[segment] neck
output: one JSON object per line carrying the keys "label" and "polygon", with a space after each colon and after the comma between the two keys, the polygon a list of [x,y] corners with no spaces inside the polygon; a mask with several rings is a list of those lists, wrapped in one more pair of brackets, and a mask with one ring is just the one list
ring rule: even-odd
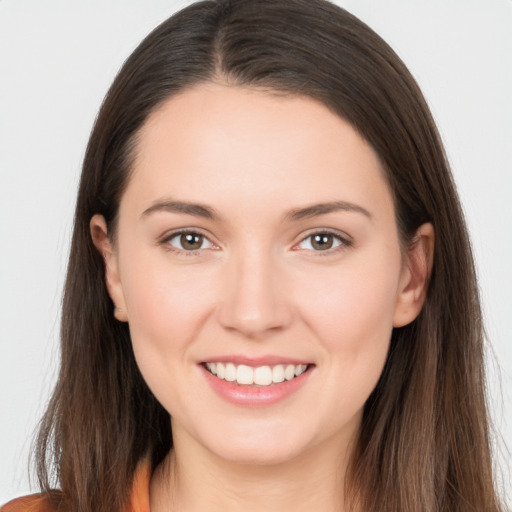
{"label": "neck", "polygon": [[268,512],[291,510],[298,512],[315,510],[344,512],[344,479],[352,443],[335,439],[329,440],[291,460],[274,464],[243,464],[223,459],[207,450],[173,425],[174,448],[154,473],[150,491],[152,512],[196,512],[207,510],[211,512],[233,512],[241,510],[252,512],[264,510]]}

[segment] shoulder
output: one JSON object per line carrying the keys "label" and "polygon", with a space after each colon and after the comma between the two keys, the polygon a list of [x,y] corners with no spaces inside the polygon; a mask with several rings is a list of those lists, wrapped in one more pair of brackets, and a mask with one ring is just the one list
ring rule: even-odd
{"label": "shoulder", "polygon": [[[61,491],[53,490],[47,493],[34,494],[18,498],[11,501],[0,507],[0,512],[68,512],[71,508],[69,503],[65,504],[65,500]],[[150,512],[149,497],[149,488],[151,477],[151,465],[149,460],[143,460],[138,466],[134,476],[133,484],[128,501],[123,511],[126,512]]]}
{"label": "shoulder", "polygon": [[60,493],[50,494],[35,494],[17,498],[0,507],[0,512],[59,512],[62,510],[59,506],[60,499],[59,498]]}

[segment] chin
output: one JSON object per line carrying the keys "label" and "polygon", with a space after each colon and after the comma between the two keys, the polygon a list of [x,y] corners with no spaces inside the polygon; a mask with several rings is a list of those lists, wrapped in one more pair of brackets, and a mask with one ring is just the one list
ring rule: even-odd
{"label": "chin", "polygon": [[314,440],[306,429],[298,429],[296,423],[292,422],[292,428],[286,424],[275,425],[263,424],[256,425],[252,424],[242,424],[237,427],[232,426],[219,433],[209,431],[200,442],[211,452],[220,458],[233,463],[248,465],[275,465],[282,464],[297,458],[314,444]]}
{"label": "chin", "polygon": [[268,466],[284,464],[298,457],[302,451],[299,447],[283,447],[281,443],[272,442],[265,444],[251,444],[244,442],[232,444],[228,446],[221,445],[213,447],[214,453],[220,458],[235,464],[261,466]]}

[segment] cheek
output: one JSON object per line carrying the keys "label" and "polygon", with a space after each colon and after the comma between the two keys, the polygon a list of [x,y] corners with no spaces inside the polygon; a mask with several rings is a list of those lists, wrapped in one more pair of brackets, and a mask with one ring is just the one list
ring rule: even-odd
{"label": "cheek", "polygon": [[183,419],[180,412],[188,410],[189,402],[196,403],[201,401],[198,390],[186,385],[194,376],[195,365],[190,350],[208,315],[212,299],[204,285],[205,276],[199,272],[187,272],[182,269],[167,265],[163,257],[160,262],[142,257],[138,258],[134,255],[123,283],[123,287],[129,319],[129,326],[135,358],[142,375],[147,384],[157,399],[172,416]]}
{"label": "cheek", "polygon": [[[211,304],[211,288],[204,286],[205,281],[212,278],[203,271],[186,271],[184,267],[170,265],[166,258],[160,254],[157,259],[141,251],[138,255],[134,250],[126,264],[126,271],[123,275],[123,288],[129,319],[130,331],[135,353],[141,365],[150,358],[152,367],[172,364],[186,357],[186,350],[207,318]],[[170,355],[179,356],[177,360],[169,358]]]}
{"label": "cheek", "polygon": [[[323,334],[320,338],[335,344],[352,341],[360,346],[373,338],[372,333],[376,334],[384,330],[387,334],[391,331],[399,278],[399,265],[390,260],[389,264],[378,262],[371,264],[363,264],[323,273],[310,277],[308,286],[297,287],[296,293],[302,297],[302,314]],[[302,290],[308,289],[306,294]]]}
{"label": "cheek", "polygon": [[326,386],[326,390],[344,390],[340,398],[348,409],[354,411],[364,403],[379,379],[386,359],[393,326],[393,316],[397,294],[400,271],[399,258],[386,259],[370,259],[360,265],[343,268],[324,276],[320,274],[310,283],[308,295],[302,294],[302,316],[313,331],[321,346],[324,358],[331,370],[331,378]]}

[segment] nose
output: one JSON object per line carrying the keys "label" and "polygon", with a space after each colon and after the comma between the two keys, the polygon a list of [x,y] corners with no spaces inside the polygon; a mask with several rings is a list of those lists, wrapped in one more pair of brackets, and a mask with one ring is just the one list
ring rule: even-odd
{"label": "nose", "polygon": [[254,338],[262,338],[270,333],[282,330],[289,326],[292,321],[292,309],[287,296],[284,276],[270,255],[260,251],[252,251],[251,256],[241,255],[226,264],[226,272],[224,278],[223,295],[220,299],[218,313],[219,321],[224,328],[231,331],[235,331],[247,337]]}

